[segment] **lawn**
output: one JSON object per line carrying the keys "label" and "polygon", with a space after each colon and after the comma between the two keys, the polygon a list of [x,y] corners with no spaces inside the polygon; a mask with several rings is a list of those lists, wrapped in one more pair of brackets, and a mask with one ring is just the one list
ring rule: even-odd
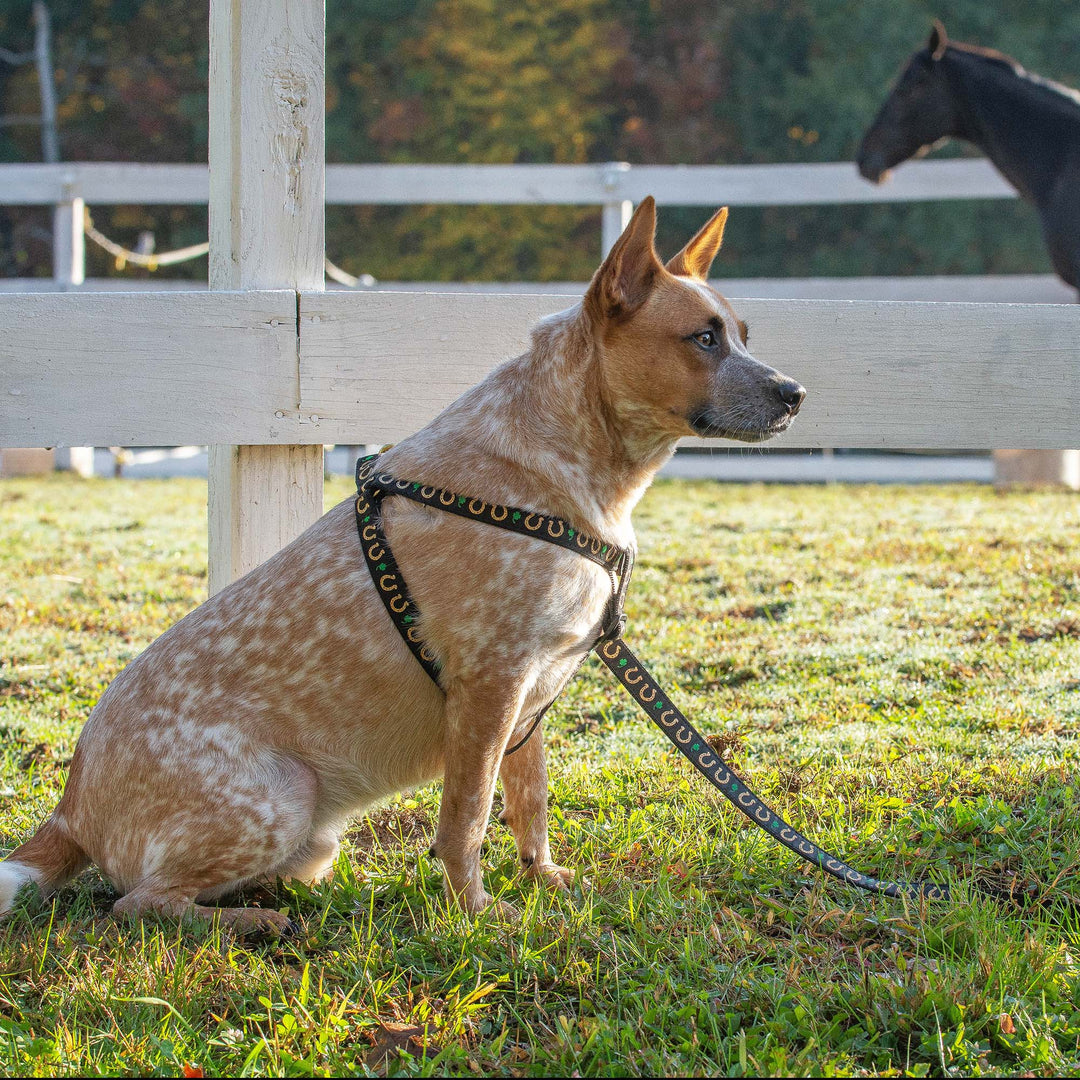
{"label": "lawn", "polygon": [[[651,489],[637,515],[641,555],[629,598],[627,640],[700,728],[725,735],[733,766],[795,826],[860,869],[882,877],[928,877],[954,886],[955,902],[920,907],[862,893],[816,874],[745,821],[680,758],[594,658],[546,719],[554,857],[583,878],[570,896],[552,897],[516,882],[512,839],[492,817],[485,858],[488,887],[522,909],[520,921],[464,917],[444,904],[439,868],[426,854],[438,808],[438,785],[405,794],[352,827],[332,885],[277,892],[302,932],[286,941],[242,940],[209,924],[119,924],[108,915],[115,894],[92,870],[48,902],[27,894],[0,930],[0,1074],[540,1074],[1053,1075],[1080,1071],[1080,808],[1077,737],[1080,726],[1080,496],[1058,493],[996,494],[988,488],[763,487],[664,482]],[[205,484],[197,481],[81,481],[62,477],[0,483],[0,851],[20,843],[55,804],[81,724],[112,676],[205,594]],[[979,897],[971,878],[1036,886],[1040,900],[1021,909]],[[340,479],[328,485],[328,504],[348,493]]]}

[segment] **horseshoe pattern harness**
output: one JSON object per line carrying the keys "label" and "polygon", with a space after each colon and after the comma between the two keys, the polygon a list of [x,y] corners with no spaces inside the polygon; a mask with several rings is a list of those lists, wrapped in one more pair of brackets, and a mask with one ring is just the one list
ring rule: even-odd
{"label": "horseshoe pattern harness", "polygon": [[[866,875],[817,846],[778,816],[720,759],[704,736],[685,717],[621,638],[626,618],[621,612],[633,565],[633,552],[615,547],[575,529],[560,518],[496,504],[377,472],[377,454],[359,459],[356,469],[356,523],[363,553],[377,591],[402,638],[432,680],[439,686],[439,660],[417,635],[416,625],[419,614],[381,528],[380,506],[384,498],[398,495],[428,506],[557,545],[594,561],[612,574],[613,589],[604,618],[603,633],[591,647],[640,707],[702,775],[749,819],[806,862],[855,887],[893,897],[935,900],[951,900],[948,887],[927,882],[885,881]],[[525,736],[507,754],[521,748],[535,730],[550,704],[537,714]],[[1007,892],[983,886],[983,891],[1008,896]]]}

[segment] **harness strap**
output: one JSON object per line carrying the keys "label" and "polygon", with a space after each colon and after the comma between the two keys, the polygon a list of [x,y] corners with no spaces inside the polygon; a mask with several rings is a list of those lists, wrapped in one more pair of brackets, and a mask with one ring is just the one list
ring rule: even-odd
{"label": "harness strap", "polygon": [[[434,683],[441,688],[439,658],[424,643],[418,632],[420,612],[411,596],[382,529],[381,504],[385,497],[398,495],[440,510],[553,543],[595,562],[613,576],[613,591],[605,613],[603,631],[606,635],[621,628],[622,607],[634,554],[578,531],[559,518],[485,502],[374,472],[378,454],[358,459],[355,476],[357,485],[355,516],[361,548],[375,587],[392,622],[415,658]],[[533,716],[525,735],[503,753],[506,757],[526,745],[557,698],[558,694]]]}
{"label": "harness strap", "polygon": [[376,456],[358,460],[356,473],[357,487],[365,486],[370,494],[380,498],[386,495],[398,495],[433,508],[551,543],[589,559],[609,571],[614,571],[620,566],[625,554],[623,549],[577,530],[561,518],[518,508],[489,503],[482,500],[420,483],[396,479],[387,473],[375,473]]}
{"label": "harness strap", "polygon": [[[622,609],[633,566],[633,551],[606,546],[590,537],[578,548],[579,536],[561,519],[486,503],[439,489],[374,473],[376,455],[358,460],[356,514],[362,549],[377,589],[395,626],[426,672],[438,686],[439,665],[433,653],[424,646],[414,627],[420,613],[406,590],[404,580],[382,532],[377,508],[387,495],[400,495],[442,510],[553,543],[591,559],[612,572],[613,593],[605,613],[603,633],[592,647],[623,687],[692,765],[743,814],[801,859],[840,880],[864,890],[908,899],[951,900],[949,887],[926,882],[884,881],[862,873],[819,847],[788,824],[765,803],[719,757],[705,738],[674,704],[621,638],[625,620]],[[1023,895],[975,881],[977,889],[997,899],[1024,900]],[[521,748],[533,734],[554,699],[537,714],[524,737],[507,754]],[[551,532],[549,522],[563,529]],[[525,526],[526,515],[533,521]]]}
{"label": "harness strap", "polygon": [[355,516],[363,554],[376,589],[395,627],[423,669],[437,686],[441,686],[439,678],[440,667],[436,654],[426,647],[417,630],[420,612],[407,590],[403,576],[394,558],[382,529],[380,507],[384,493],[360,484],[355,503]]}

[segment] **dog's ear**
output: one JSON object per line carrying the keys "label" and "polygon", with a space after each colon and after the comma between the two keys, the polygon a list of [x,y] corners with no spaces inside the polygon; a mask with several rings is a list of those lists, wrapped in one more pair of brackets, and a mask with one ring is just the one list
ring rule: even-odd
{"label": "dog's ear", "polygon": [[934,61],[938,61],[943,57],[948,44],[948,40],[944,25],[940,20],[934,19],[927,47]]}
{"label": "dog's ear", "polygon": [[706,279],[710,268],[721,246],[729,208],[723,206],[687,244],[683,249],[668,262],[667,268],[673,275],[694,277],[702,280]]}
{"label": "dog's ear", "polygon": [[625,318],[638,309],[648,296],[663,268],[654,246],[656,219],[655,200],[648,195],[638,206],[626,227],[593,277],[585,297],[585,310],[595,319],[602,321]]}

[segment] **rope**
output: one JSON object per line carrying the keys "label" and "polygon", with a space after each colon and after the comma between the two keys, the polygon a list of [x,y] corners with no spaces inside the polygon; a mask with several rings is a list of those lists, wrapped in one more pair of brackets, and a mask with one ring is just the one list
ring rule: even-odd
{"label": "rope", "polygon": [[209,243],[207,242],[168,252],[157,254],[146,254],[131,250],[111,240],[94,227],[88,208],[84,218],[84,232],[87,237],[115,257],[117,270],[123,270],[128,263],[145,267],[152,272],[161,267],[191,260],[207,254],[209,250]]}
{"label": "rope", "polygon": [[[117,270],[123,270],[128,263],[145,267],[152,272],[161,267],[191,260],[206,255],[210,249],[207,242],[158,254],[149,254],[135,251],[110,240],[94,226],[88,207],[84,219],[84,231],[86,236],[114,257]],[[376,279],[367,273],[354,277],[324,257],[324,271],[327,277],[350,288],[367,288],[376,284]]]}
{"label": "rope", "polygon": [[375,278],[369,274],[363,274],[359,276],[351,275],[324,256],[324,270],[327,277],[350,288],[365,288],[373,286],[377,283]]}
{"label": "rope", "polygon": [[0,60],[12,66],[17,66],[34,60],[36,54],[33,50],[20,53],[14,52],[5,48],[0,48]]}

